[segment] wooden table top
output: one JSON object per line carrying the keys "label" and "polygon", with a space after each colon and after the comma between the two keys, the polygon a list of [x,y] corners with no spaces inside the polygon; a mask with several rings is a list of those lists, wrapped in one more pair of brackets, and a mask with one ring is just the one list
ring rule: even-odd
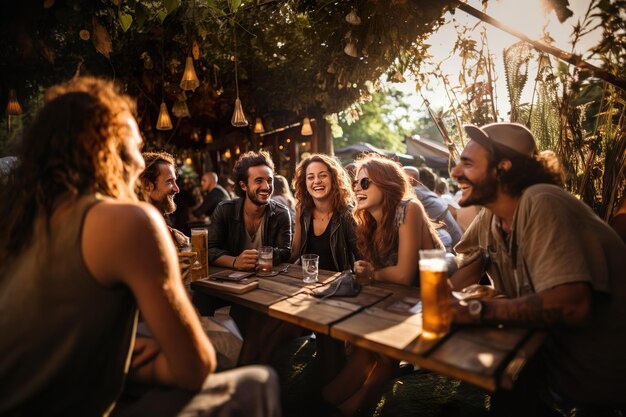
{"label": "wooden table top", "polygon": [[[271,316],[361,347],[441,373],[470,383],[492,392],[501,388],[510,389],[528,360],[535,354],[545,339],[545,332],[526,329],[478,326],[455,327],[443,338],[436,340],[427,340],[421,337],[421,313],[411,309],[421,300],[419,288],[379,283],[364,287],[357,297],[335,297],[322,299],[312,296],[312,290],[322,288],[337,278],[340,274],[328,271],[320,271],[318,284],[303,284],[300,266],[283,264],[273,269],[282,273],[272,277],[260,278],[258,288],[243,294],[228,293],[204,286],[199,281],[192,283],[192,289],[262,312]],[[211,268],[211,274],[224,268]]]}

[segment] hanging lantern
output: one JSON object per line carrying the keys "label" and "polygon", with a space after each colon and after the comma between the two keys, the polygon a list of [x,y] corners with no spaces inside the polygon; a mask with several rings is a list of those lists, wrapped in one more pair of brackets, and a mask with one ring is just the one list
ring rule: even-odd
{"label": "hanging lantern", "polygon": [[178,97],[178,99],[172,108],[172,113],[178,118],[190,117],[189,109],[186,101],[186,97],[183,91]]}
{"label": "hanging lantern", "polygon": [[241,151],[240,152],[240,147],[238,146],[236,146],[235,151],[235,155],[238,155],[236,156],[240,155]]}
{"label": "hanging lantern", "polygon": [[238,77],[238,66],[237,43],[236,29],[233,26],[233,32],[235,51],[234,55],[235,71],[235,76],[236,98],[234,106],[234,110],[233,115],[231,119],[231,124],[235,127],[243,127],[248,126],[248,122],[245,116],[239,96]]}
{"label": "hanging lantern", "polygon": [[160,110],[157,121],[156,130],[172,130],[173,126],[166,104],[163,100],[160,106]]}
{"label": "hanging lantern", "polygon": [[302,124],[301,133],[302,136],[309,136],[313,134],[312,126],[311,125],[310,120],[308,117],[304,117]]}
{"label": "hanging lantern", "polygon": [[11,116],[21,115],[23,112],[23,110],[20,104],[17,99],[16,93],[14,89],[9,90],[9,98],[6,109],[7,114]]}
{"label": "hanging lantern", "polygon": [[265,130],[262,121],[263,120],[259,117],[257,117],[255,121],[253,132],[257,134],[263,133]]}
{"label": "hanging lantern", "polygon": [[205,142],[206,144],[210,144],[213,143],[213,139],[214,141],[212,134],[210,130],[207,130],[206,134],[205,135]]}
{"label": "hanging lantern", "polygon": [[186,59],[185,67],[182,79],[180,83],[181,89],[194,91],[200,84],[198,77],[197,77],[193,62],[193,58],[189,55]]}
{"label": "hanging lantern", "polygon": [[23,109],[17,99],[16,93],[14,89],[10,89],[9,94],[9,99],[7,105],[6,110],[8,117],[8,129],[11,130],[12,126],[12,117],[20,115],[23,113]]}
{"label": "hanging lantern", "polygon": [[225,160],[229,160],[232,156],[230,150],[231,149],[227,149],[224,153],[223,155],[223,159]]}
{"label": "hanging lantern", "polygon": [[231,124],[236,127],[243,127],[248,126],[248,122],[245,116],[240,99],[236,98],[235,102],[234,111],[231,120]]}

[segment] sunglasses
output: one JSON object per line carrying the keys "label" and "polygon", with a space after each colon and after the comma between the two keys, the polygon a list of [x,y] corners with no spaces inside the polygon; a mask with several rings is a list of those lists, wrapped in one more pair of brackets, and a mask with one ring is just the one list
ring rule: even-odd
{"label": "sunglasses", "polygon": [[355,189],[357,184],[360,184],[361,189],[366,191],[373,182],[372,180],[366,177],[364,177],[359,181],[356,180],[352,182],[352,188]]}

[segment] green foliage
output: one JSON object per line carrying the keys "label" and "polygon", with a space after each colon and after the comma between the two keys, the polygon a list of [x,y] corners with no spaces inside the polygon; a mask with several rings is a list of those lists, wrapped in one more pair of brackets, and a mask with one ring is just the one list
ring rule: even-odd
{"label": "green foliage", "polygon": [[389,116],[396,108],[390,95],[380,92],[372,95],[372,101],[360,105],[360,110],[353,108],[340,115],[339,120],[339,125],[342,130],[342,136],[334,139],[334,147],[338,148],[352,144],[364,143],[368,143],[388,151],[397,152],[406,152],[406,146],[404,143],[404,136],[398,131],[398,127],[391,122]]}
{"label": "green foliage", "polygon": [[406,153],[405,137],[418,134],[428,136],[437,141],[440,137],[435,125],[431,119],[423,114],[416,114],[411,105],[407,100],[407,96],[401,91],[392,87],[387,91],[381,91],[373,94],[370,101],[364,102],[341,113],[336,124],[338,128],[333,132],[334,140],[334,146],[337,148],[352,144],[356,144],[361,142],[368,143],[388,151]]}
{"label": "green foliage", "polygon": [[503,57],[507,89],[509,98],[511,119],[512,122],[519,120],[519,109],[522,92],[528,79],[528,66],[532,51],[531,46],[524,42],[519,42],[503,50]]}

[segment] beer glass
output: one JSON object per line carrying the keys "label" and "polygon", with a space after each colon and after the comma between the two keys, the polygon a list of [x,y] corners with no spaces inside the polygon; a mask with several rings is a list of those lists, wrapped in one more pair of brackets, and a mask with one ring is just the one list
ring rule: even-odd
{"label": "beer glass", "polygon": [[273,261],[273,248],[269,246],[263,246],[258,249],[258,275],[268,275],[272,273]]}
{"label": "beer glass", "polygon": [[191,240],[193,251],[197,253],[197,259],[202,267],[200,275],[203,278],[208,276],[208,230],[205,228],[191,228]]}
{"label": "beer glass", "polygon": [[449,301],[449,295],[451,290],[447,282],[447,267],[445,255],[445,250],[433,249],[419,251],[420,258],[419,262],[420,276],[420,283],[422,307],[422,334],[424,338],[431,339],[439,338],[448,332],[450,325],[451,315]]}

